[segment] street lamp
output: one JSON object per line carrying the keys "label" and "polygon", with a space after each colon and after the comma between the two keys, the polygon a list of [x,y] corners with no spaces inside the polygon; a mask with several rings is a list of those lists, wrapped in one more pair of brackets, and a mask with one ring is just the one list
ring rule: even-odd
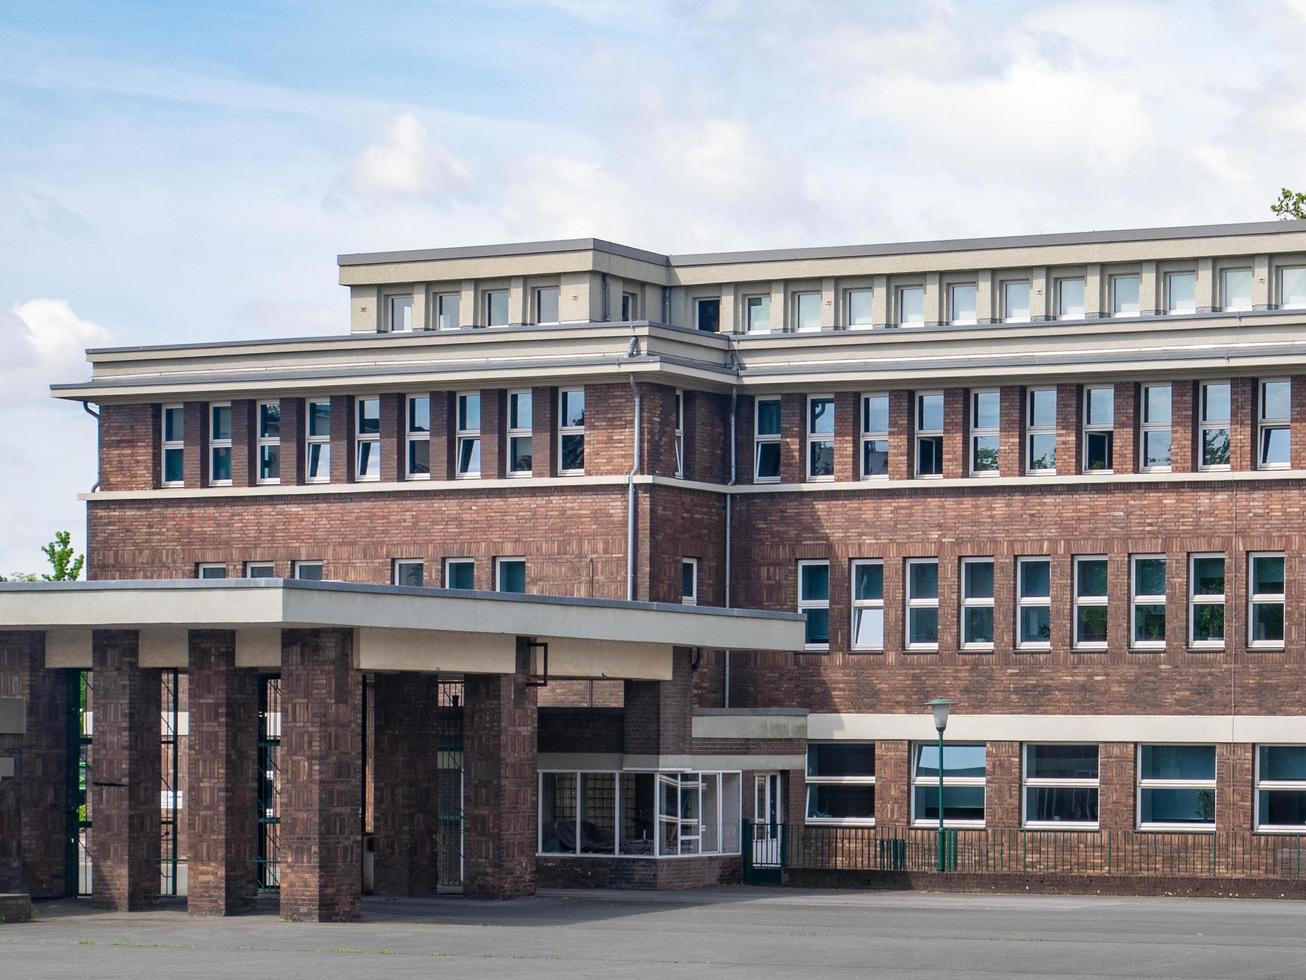
{"label": "street lamp", "polygon": [[938,739],[938,754],[937,758],[938,776],[938,823],[937,846],[937,870],[943,873],[946,869],[946,862],[944,816],[944,785],[943,740],[944,734],[953,702],[945,698],[937,697],[926,702],[925,706],[931,709]]}

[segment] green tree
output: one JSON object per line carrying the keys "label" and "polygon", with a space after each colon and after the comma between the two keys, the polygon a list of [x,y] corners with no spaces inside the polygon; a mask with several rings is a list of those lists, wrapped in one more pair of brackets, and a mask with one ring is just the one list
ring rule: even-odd
{"label": "green tree", "polygon": [[1279,199],[1270,206],[1272,211],[1282,220],[1306,220],[1306,192],[1295,192],[1287,188],[1282,188]]}
{"label": "green tree", "polygon": [[55,533],[54,540],[41,548],[51,567],[51,574],[42,574],[41,579],[45,581],[74,581],[78,579],[84,567],[85,556],[76,554],[71,544],[71,536],[69,531],[59,531]]}

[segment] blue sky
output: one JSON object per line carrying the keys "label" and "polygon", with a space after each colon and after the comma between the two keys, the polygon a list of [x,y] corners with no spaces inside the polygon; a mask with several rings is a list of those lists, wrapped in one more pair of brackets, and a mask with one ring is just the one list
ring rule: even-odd
{"label": "blue sky", "polygon": [[347,331],[347,293],[334,283],[336,252],[592,235],[671,252],[1264,219],[1280,184],[1306,185],[1306,0],[1265,0],[1252,4],[1069,2],[798,3],[793,0],[555,0],[547,3],[115,2],[6,3],[0,13],[0,344],[0,412],[0,572],[38,568],[38,545],[63,526],[82,538],[83,512],[74,495],[95,482],[94,425],[77,407],[49,401],[44,385],[86,377],[81,347]]}

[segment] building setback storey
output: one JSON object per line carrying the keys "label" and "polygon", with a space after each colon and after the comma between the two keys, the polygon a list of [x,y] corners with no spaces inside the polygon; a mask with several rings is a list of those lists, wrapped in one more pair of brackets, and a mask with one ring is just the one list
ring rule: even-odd
{"label": "building setback storey", "polygon": [[[176,892],[196,914],[236,914],[276,890],[286,916],[335,920],[357,916],[361,892],[511,897],[552,885],[680,888],[731,880],[934,873],[940,815],[947,872],[1139,891],[1222,879],[1244,893],[1301,888],[1306,815],[1306,517],[1306,222],[1283,222],[671,257],[594,239],[340,256],[351,327],[337,336],[90,350],[91,378],[53,387],[56,397],[94,404],[100,416],[99,483],[87,494],[89,583],[0,586],[0,890],[88,894],[102,907],[135,908]],[[923,702],[955,702],[941,753]]]}

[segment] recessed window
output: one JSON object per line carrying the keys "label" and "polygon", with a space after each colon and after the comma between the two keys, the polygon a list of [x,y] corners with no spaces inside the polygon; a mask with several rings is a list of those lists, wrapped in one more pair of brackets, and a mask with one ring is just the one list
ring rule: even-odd
{"label": "recessed window", "polygon": [[1200,395],[1200,412],[1201,470],[1228,470],[1230,466],[1231,452],[1230,448],[1231,386],[1229,382],[1209,382],[1201,384]]}
{"label": "recessed window", "polygon": [[949,323],[955,325],[974,325],[977,321],[977,286],[973,283],[958,283],[948,286],[948,297]]}
{"label": "recessed window", "polygon": [[475,564],[473,559],[467,558],[450,558],[445,560],[444,567],[444,584],[447,589],[470,590],[474,589],[474,574]]}
{"label": "recessed window", "polygon": [[509,477],[522,477],[531,475],[533,468],[533,409],[532,392],[528,390],[508,392],[508,407],[507,430],[508,454],[507,472]]}
{"label": "recessed window", "polygon": [[424,584],[424,561],[411,559],[396,559],[393,564],[393,585],[415,588],[422,588]]}
{"label": "recessed window", "polygon": [[585,465],[585,389],[565,389],[559,392],[560,409],[559,422],[560,472],[569,475],[583,474]]}
{"label": "recessed window", "polygon": [[675,393],[675,429],[674,436],[675,458],[675,476],[683,479],[685,472],[685,395],[683,390],[677,389]]}
{"label": "recessed window", "polygon": [[306,402],[305,409],[306,416],[305,425],[306,460],[305,479],[307,483],[328,483],[331,478],[331,405],[329,399],[311,399]]}
{"label": "recessed window", "polygon": [[770,317],[771,299],[768,294],[744,297],[745,328],[748,333],[764,333],[770,330]]}
{"label": "recessed window", "polygon": [[777,398],[758,398],[755,402],[755,455],[754,478],[755,482],[779,482],[780,471],[781,400]]}
{"label": "recessed window", "polygon": [[210,457],[209,484],[215,486],[230,485],[232,481],[232,409],[229,403],[210,405],[210,428],[209,435]]}
{"label": "recessed window", "polygon": [[934,651],[938,649],[938,563],[936,559],[908,559],[905,564],[906,594],[906,645],[908,650],[921,651]]}
{"label": "recessed window", "polygon": [[997,476],[999,471],[1000,451],[1000,393],[996,390],[971,392],[970,469],[973,476]]}
{"label": "recessed window", "polygon": [[1279,270],[1279,305],[1281,309],[1299,309],[1306,308],[1306,266],[1284,267]]}
{"label": "recessed window", "polygon": [[378,397],[356,397],[356,416],[355,447],[356,453],[355,476],[358,481],[376,481],[380,479],[380,401]]}
{"label": "recessed window", "polygon": [[919,286],[905,286],[897,289],[897,299],[898,325],[904,327],[918,327],[924,325],[924,288]]}
{"label": "recessed window", "polygon": [[1157,472],[1169,471],[1171,467],[1172,415],[1172,390],[1170,384],[1146,384],[1142,388],[1141,446],[1142,455],[1141,466],[1144,471]]}
{"label": "recessed window", "polygon": [[803,332],[819,331],[821,327],[821,294],[817,292],[803,292],[794,294],[793,303],[793,319],[795,331]]}
{"label": "recessed window", "polygon": [[1050,647],[1050,560],[1046,558],[1022,557],[1017,560],[1017,644],[1020,649],[1045,650]]}
{"label": "recessed window", "polygon": [[559,287],[554,286],[534,289],[535,322],[541,324],[553,324],[559,322],[559,306],[560,292]]}
{"label": "recessed window", "polygon": [[873,326],[873,291],[869,289],[850,289],[845,293],[846,321],[847,325],[852,328],[869,328]]}
{"label": "recessed window", "polygon": [[881,393],[864,395],[862,403],[862,478],[887,477],[888,469],[889,441],[888,437],[889,421],[889,395]]}
{"label": "recessed window", "polygon": [[293,577],[298,580],[313,581],[320,581],[324,579],[324,563],[320,561],[294,561],[293,566]]}
{"label": "recessed window", "polygon": [[875,814],[875,746],[873,742],[810,742],[807,749],[806,778],[806,822],[810,824],[873,825]]}
{"label": "recessed window", "polygon": [[1134,555],[1131,559],[1131,603],[1132,607],[1131,630],[1131,646],[1137,649],[1164,649],[1166,641],[1166,559],[1164,555]]}
{"label": "recessed window", "polygon": [[1085,280],[1081,278],[1065,278],[1056,281],[1057,314],[1058,319],[1083,319],[1085,315]]}
{"label": "recessed window", "polygon": [[406,400],[406,477],[411,480],[429,479],[431,475],[430,463],[431,403],[429,394],[409,395]]}
{"label": "recessed window", "polygon": [[919,393],[916,398],[916,433],[915,440],[916,476],[921,477],[937,477],[943,474],[944,397],[942,393]]}
{"label": "recessed window", "polygon": [[509,295],[507,290],[490,290],[485,292],[483,297],[485,322],[487,326],[506,326],[508,322]]}
{"label": "recessed window", "polygon": [[1249,580],[1248,641],[1252,648],[1280,649],[1284,646],[1285,598],[1285,582],[1284,555],[1280,553],[1254,553],[1249,555]]}
{"label": "recessed window", "polygon": [[1216,816],[1216,754],[1214,745],[1140,745],[1139,750],[1139,829],[1214,829]]}
{"label": "recessed window", "polygon": [[808,429],[807,434],[808,478],[812,480],[832,480],[834,473],[834,443],[835,421],[834,398],[830,396],[809,396],[808,401]]}
{"label": "recessed window", "polygon": [[1195,554],[1190,557],[1189,582],[1189,623],[1190,645],[1195,648],[1220,649],[1224,647],[1225,627],[1225,559],[1223,555],[1213,554]]}
{"label": "recessed window", "polygon": [[1093,828],[1097,826],[1099,818],[1099,747],[1095,745],[1052,744],[1048,745],[1025,745],[1024,757],[1024,825],[1033,828],[1059,829],[1064,827]]}
{"label": "recessed window", "polygon": [[247,562],[245,565],[245,577],[249,579],[264,578],[276,578],[274,562]]}
{"label": "recessed window", "polygon": [[961,618],[962,648],[975,650],[992,650],[994,645],[994,562],[992,558],[962,558],[961,569],[962,596],[961,601]]}
{"label": "recessed window", "polygon": [[1221,310],[1232,312],[1247,311],[1252,309],[1252,269],[1227,269],[1222,271],[1220,276],[1221,292]]}
{"label": "recessed window", "polygon": [[161,442],[162,446],[161,469],[161,484],[166,487],[184,485],[184,410],[182,405],[166,405],[161,407]]}
{"label": "recessed window", "polygon": [[1110,277],[1111,308],[1113,317],[1137,317],[1140,313],[1140,277],[1136,275],[1122,275]]}
{"label": "recessed window", "polygon": [[1030,322],[1030,285],[1028,280],[1010,280],[1002,283],[1002,318],[1004,322],[1013,323]]}
{"label": "recessed window", "polygon": [[621,320],[625,322],[633,321],[639,319],[639,297],[637,293],[631,292],[623,292],[621,298]]}
{"label": "recessed window", "polygon": [[460,317],[460,306],[461,298],[460,293],[453,292],[438,293],[435,297],[436,321],[437,329],[444,330],[456,329],[461,326]]}
{"label": "recessed window", "polygon": [[944,744],[940,763],[939,747],[934,742],[913,745],[912,784],[912,825],[936,827],[939,822],[940,774],[943,782],[942,797],[944,827],[983,827],[985,818],[986,763],[986,746],[982,744]]}
{"label": "recessed window", "polygon": [[681,602],[685,605],[698,605],[699,574],[699,558],[682,558],[681,567]]}
{"label": "recessed window", "polygon": [[1057,393],[1055,388],[1035,388],[1028,391],[1027,404],[1026,472],[1032,475],[1047,475],[1056,473],[1057,423]]}
{"label": "recessed window", "polygon": [[524,558],[510,558],[502,557],[495,559],[495,578],[497,591],[508,593],[526,593],[526,563]]}
{"label": "recessed window", "polygon": [[479,392],[457,394],[456,455],[457,466],[455,475],[459,478],[475,478],[481,475],[481,396]]}
{"label": "recessed window", "polygon": [[280,480],[280,454],[281,410],[279,401],[263,401],[256,404],[256,416],[257,483],[262,484],[278,484]]}
{"label": "recessed window", "polygon": [[228,578],[227,568],[225,564],[213,563],[197,565],[197,578],[204,580],[219,580]]}
{"label": "recessed window", "polygon": [[827,561],[799,561],[798,566],[799,592],[798,599],[798,611],[805,616],[805,648],[819,650],[829,649],[829,566]]}
{"label": "recessed window", "polygon": [[1256,830],[1299,833],[1306,831],[1306,746],[1275,746],[1263,745],[1257,747],[1255,824]]}
{"label": "recessed window", "polygon": [[395,296],[387,297],[387,329],[391,332],[406,332],[412,330],[412,295]]}
{"label": "recessed window", "polygon": [[1168,273],[1165,278],[1166,290],[1166,309],[1169,314],[1192,314],[1196,312],[1196,274],[1191,272]]}
{"label": "recessed window", "polygon": [[1074,646],[1080,649],[1105,649],[1107,644],[1108,596],[1108,562],[1105,556],[1078,557],[1074,561]]}
{"label": "recessed window", "polygon": [[706,332],[719,332],[720,326],[720,298],[703,298],[694,300],[695,316],[695,325],[698,330]]}
{"label": "recessed window", "polygon": [[879,560],[859,560],[852,563],[852,647],[856,650],[878,651],[883,649],[884,633],[884,607],[883,562]]}
{"label": "recessed window", "polygon": [[1109,386],[1086,387],[1084,394],[1084,472],[1111,472],[1113,467],[1114,431],[1114,387]]}
{"label": "recessed window", "polygon": [[1291,381],[1284,379],[1261,381],[1259,387],[1258,466],[1263,469],[1286,468],[1291,465]]}

